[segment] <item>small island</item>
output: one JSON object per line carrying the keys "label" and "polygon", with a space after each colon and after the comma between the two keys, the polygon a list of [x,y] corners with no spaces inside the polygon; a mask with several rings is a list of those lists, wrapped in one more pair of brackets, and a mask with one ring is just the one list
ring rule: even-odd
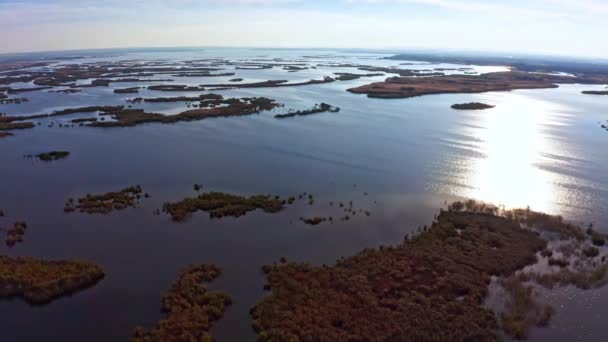
{"label": "small island", "polygon": [[520,71],[509,71],[507,72],[497,72],[478,75],[454,75],[423,77],[391,77],[382,82],[374,83],[354,88],[348,89],[349,92],[357,94],[367,94],[368,97],[393,99],[398,98],[408,98],[427,95],[464,93],[480,93],[494,91],[507,91],[519,89],[536,89],[557,88],[559,84],[603,84],[608,83],[608,76],[582,74],[574,77],[544,74]]}
{"label": "small island", "polygon": [[335,107],[326,103],[320,103],[322,104],[317,104],[312,108],[307,110],[293,111],[283,114],[279,114],[275,115],[275,118],[280,119],[288,118],[298,116],[304,116],[321,113],[328,112],[336,113],[340,111],[340,107]]}
{"label": "small island", "polygon": [[163,211],[169,214],[174,221],[183,221],[189,218],[194,213],[198,211],[203,211],[208,212],[211,218],[233,217],[237,218],[257,209],[260,209],[267,213],[276,213],[284,209],[286,201],[282,200],[278,196],[260,195],[255,195],[248,197],[219,192],[211,192],[201,194],[195,198],[187,198],[179,202],[165,203],[163,207]]}
{"label": "small island", "polygon": [[115,89],[114,88],[113,93],[118,94],[129,94],[138,93],[140,88],[141,87],[132,87],[128,88],[123,88]]}
{"label": "small island", "polygon": [[203,264],[190,266],[181,273],[178,279],[166,293],[162,299],[162,312],[166,314],[166,318],[162,319],[152,330],[148,331],[143,327],[137,327],[133,335],[132,342],[165,341],[213,341],[210,331],[212,324],[222,318],[227,306],[232,304],[231,296],[223,292],[209,291],[205,284],[211,282],[221,275],[222,269],[214,265]]}
{"label": "small island", "polygon": [[134,126],[139,124],[156,122],[165,124],[185,121],[185,122],[221,117],[252,115],[265,110],[270,110],[282,106],[271,99],[261,97],[259,98],[244,98],[240,99],[236,98],[222,100],[214,104],[223,104],[226,106],[215,106],[212,108],[201,108],[189,110],[173,115],[168,115],[157,113],[150,113],[146,112],[142,109],[123,109],[110,111],[102,114],[111,117],[114,121],[94,122],[86,125],[92,127],[101,127],[105,128],[114,127],[123,127]]}
{"label": "small island", "polygon": [[43,305],[49,303],[55,299],[75,293],[95,285],[105,276],[103,270],[97,265],[83,261],[75,260],[50,261],[26,257],[16,257],[0,256],[0,299],[20,298],[33,305]]}
{"label": "small island", "polygon": [[[79,198],[77,202],[71,198],[65,203],[64,212],[69,213],[77,211],[89,214],[107,214],[115,210],[123,210],[129,207],[135,207],[142,196],[143,191],[140,185],[128,187],[116,192],[110,192],[98,195],[93,195],[87,194],[85,197]],[[144,193],[143,197],[148,197],[150,196]]]}
{"label": "small island", "polygon": [[58,160],[65,159],[70,155],[70,152],[66,151],[50,151],[52,152],[43,153],[36,155],[37,158],[42,161],[54,161]]}
{"label": "small island", "polygon": [[9,118],[11,117],[2,117],[0,120],[0,131],[4,131],[22,129],[30,129],[35,127],[35,124],[32,122],[20,122],[16,123],[12,122],[3,122],[1,119]]}
{"label": "small island", "polygon": [[456,104],[452,105],[451,107],[452,109],[461,110],[483,110],[488,109],[495,108],[495,106],[477,102],[470,102],[472,103]]}
{"label": "small island", "polygon": [[582,91],[582,94],[593,95],[608,95],[608,90],[604,90],[606,91]]}

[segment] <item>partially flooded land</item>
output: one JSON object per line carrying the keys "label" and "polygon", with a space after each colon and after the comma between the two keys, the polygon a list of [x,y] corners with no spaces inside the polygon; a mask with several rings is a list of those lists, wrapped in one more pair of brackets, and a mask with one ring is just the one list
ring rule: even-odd
{"label": "partially flooded land", "polygon": [[[503,119],[508,108],[523,108],[515,97],[548,116],[543,122],[553,122],[547,103],[568,106],[581,115],[601,101],[581,94],[606,95],[604,91],[588,91],[578,84],[608,84],[607,74],[574,69],[567,74],[515,66],[510,68],[445,65],[413,61],[393,63],[379,55],[326,54],[315,56],[280,58],[266,51],[247,58],[175,58],[131,59],[121,57],[53,59],[30,62],[0,62],[0,126],[2,173],[0,224],[0,299],[4,299],[4,339],[79,340],[98,333],[103,340],[164,341],[258,340],[263,341],[463,340],[486,341],[534,337],[573,313],[544,297],[559,288],[585,293],[608,283],[608,243],[603,222],[581,228],[559,217],[526,210],[508,210],[473,201],[452,203],[430,220],[436,198],[451,198],[444,190],[427,192],[420,185],[446,186],[445,173],[459,177],[458,186],[484,191],[488,185],[475,183],[476,174],[446,169],[436,156],[446,154],[457,161],[472,148],[488,154],[468,162],[503,160],[502,148],[486,148],[491,139],[460,131],[494,130],[475,115],[451,110],[486,110],[498,106],[483,119]],[[564,181],[590,202],[555,207],[555,212],[586,210],[583,221],[603,214],[602,185],[557,152],[543,149],[543,161],[553,155],[595,189]],[[554,90],[439,97],[431,101],[374,101],[345,91],[377,98],[404,98],[434,94],[470,94],[521,89],[551,89],[567,84],[556,101]],[[575,128],[566,148],[596,152],[593,167],[606,165],[595,146],[574,144],[579,131],[602,140],[605,133]],[[590,123],[608,130],[606,119],[574,114],[564,127]],[[107,273],[107,285],[87,293],[85,308],[78,298],[53,301],[96,285]],[[21,201],[31,201],[38,209],[36,216],[13,217]],[[195,183],[193,195],[184,194],[182,184],[203,179],[212,190]],[[456,141],[445,154],[444,133],[455,139],[475,139],[475,143]],[[12,328],[30,320],[38,322],[36,332]],[[48,310],[25,311],[20,304],[53,305]],[[313,119],[276,120],[341,111],[340,116],[323,115]],[[27,157],[57,162],[43,166],[18,157],[25,153]],[[560,98],[572,95],[576,105],[594,104],[581,110]],[[120,188],[133,183],[133,176],[155,195],[153,199],[140,185]],[[30,156],[30,151],[45,152],[45,145],[66,148]],[[95,327],[73,325],[81,319],[95,320]],[[561,125],[541,128],[561,137]],[[70,253],[96,261],[63,260]],[[546,202],[565,202],[551,191]],[[87,306],[102,308],[81,317]],[[82,127],[59,132],[53,128]],[[516,124],[530,128],[525,118]],[[205,259],[218,265],[198,264]],[[412,171],[434,169],[421,175]],[[141,257],[135,265],[124,263]],[[517,171],[517,160],[508,162]],[[50,223],[40,229],[41,219]],[[13,254],[45,257],[18,257]],[[297,189],[309,191],[293,195]]]}
{"label": "partially flooded land", "polygon": [[[536,302],[532,294],[532,286],[548,282],[543,278],[560,279],[555,284],[579,284],[575,279],[594,280],[590,285],[597,286],[606,281],[608,266],[605,257],[585,267],[574,267],[565,275],[553,270],[540,274],[525,269],[538,263],[552,246],[551,241],[577,241],[571,251],[585,255],[584,251],[594,238],[592,233],[563,222],[560,218],[524,210],[502,211],[495,207],[470,201],[465,203],[457,202],[441,212],[430,226],[421,228],[417,234],[406,237],[401,244],[365,250],[356,255],[338,260],[334,266],[314,266],[303,263],[284,263],[265,266],[270,294],[252,309],[253,326],[262,341],[287,340],[306,340],[311,336],[322,340],[343,341],[355,339],[412,340],[498,340],[500,329],[518,339],[525,338],[531,326],[547,326],[555,309]],[[507,289],[505,310],[498,312],[484,305],[489,285],[497,280]]]}

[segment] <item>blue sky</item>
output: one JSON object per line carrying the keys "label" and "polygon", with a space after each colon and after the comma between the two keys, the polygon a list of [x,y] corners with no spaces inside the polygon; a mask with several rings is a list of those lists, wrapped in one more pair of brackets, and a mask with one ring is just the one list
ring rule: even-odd
{"label": "blue sky", "polygon": [[439,48],[551,54],[596,57],[608,57],[608,44],[604,41],[608,28],[608,0],[514,0],[508,1],[486,0],[220,0],[109,0],[103,1],[81,0],[0,0],[0,52],[13,52],[116,47],[204,46],[317,47],[406,49],[411,48]]}

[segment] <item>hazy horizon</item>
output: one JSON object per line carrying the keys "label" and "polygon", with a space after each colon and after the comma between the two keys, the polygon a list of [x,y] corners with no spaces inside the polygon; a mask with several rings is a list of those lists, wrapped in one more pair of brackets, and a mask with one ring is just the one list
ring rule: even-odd
{"label": "hazy horizon", "polygon": [[596,42],[598,35],[608,27],[604,19],[608,12],[608,4],[597,0],[560,0],[512,1],[508,4],[499,1],[411,0],[338,0],[334,1],[270,0],[238,0],[122,1],[111,0],[102,2],[65,0],[0,1],[0,19],[4,33],[0,38],[0,54],[72,50],[130,48],[240,47],[255,48],[335,48],[403,50],[416,49],[438,49],[500,53],[557,55],[562,56],[604,58],[608,53],[608,46]]}

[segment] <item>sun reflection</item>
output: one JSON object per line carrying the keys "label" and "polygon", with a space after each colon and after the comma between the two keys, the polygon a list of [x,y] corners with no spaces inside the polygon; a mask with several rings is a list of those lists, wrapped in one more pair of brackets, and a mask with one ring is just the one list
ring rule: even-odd
{"label": "sun reflection", "polygon": [[481,127],[470,130],[472,140],[477,144],[483,157],[470,158],[468,181],[466,181],[470,187],[465,189],[463,196],[497,204],[502,204],[509,208],[529,206],[535,210],[547,212],[555,212],[555,206],[558,201],[557,174],[539,168],[544,154],[556,154],[557,147],[547,133],[547,127],[553,125],[558,118],[554,114],[559,111],[555,104],[521,95],[522,94],[489,94],[481,96],[483,102],[499,104],[495,109],[475,113],[475,124]]}

